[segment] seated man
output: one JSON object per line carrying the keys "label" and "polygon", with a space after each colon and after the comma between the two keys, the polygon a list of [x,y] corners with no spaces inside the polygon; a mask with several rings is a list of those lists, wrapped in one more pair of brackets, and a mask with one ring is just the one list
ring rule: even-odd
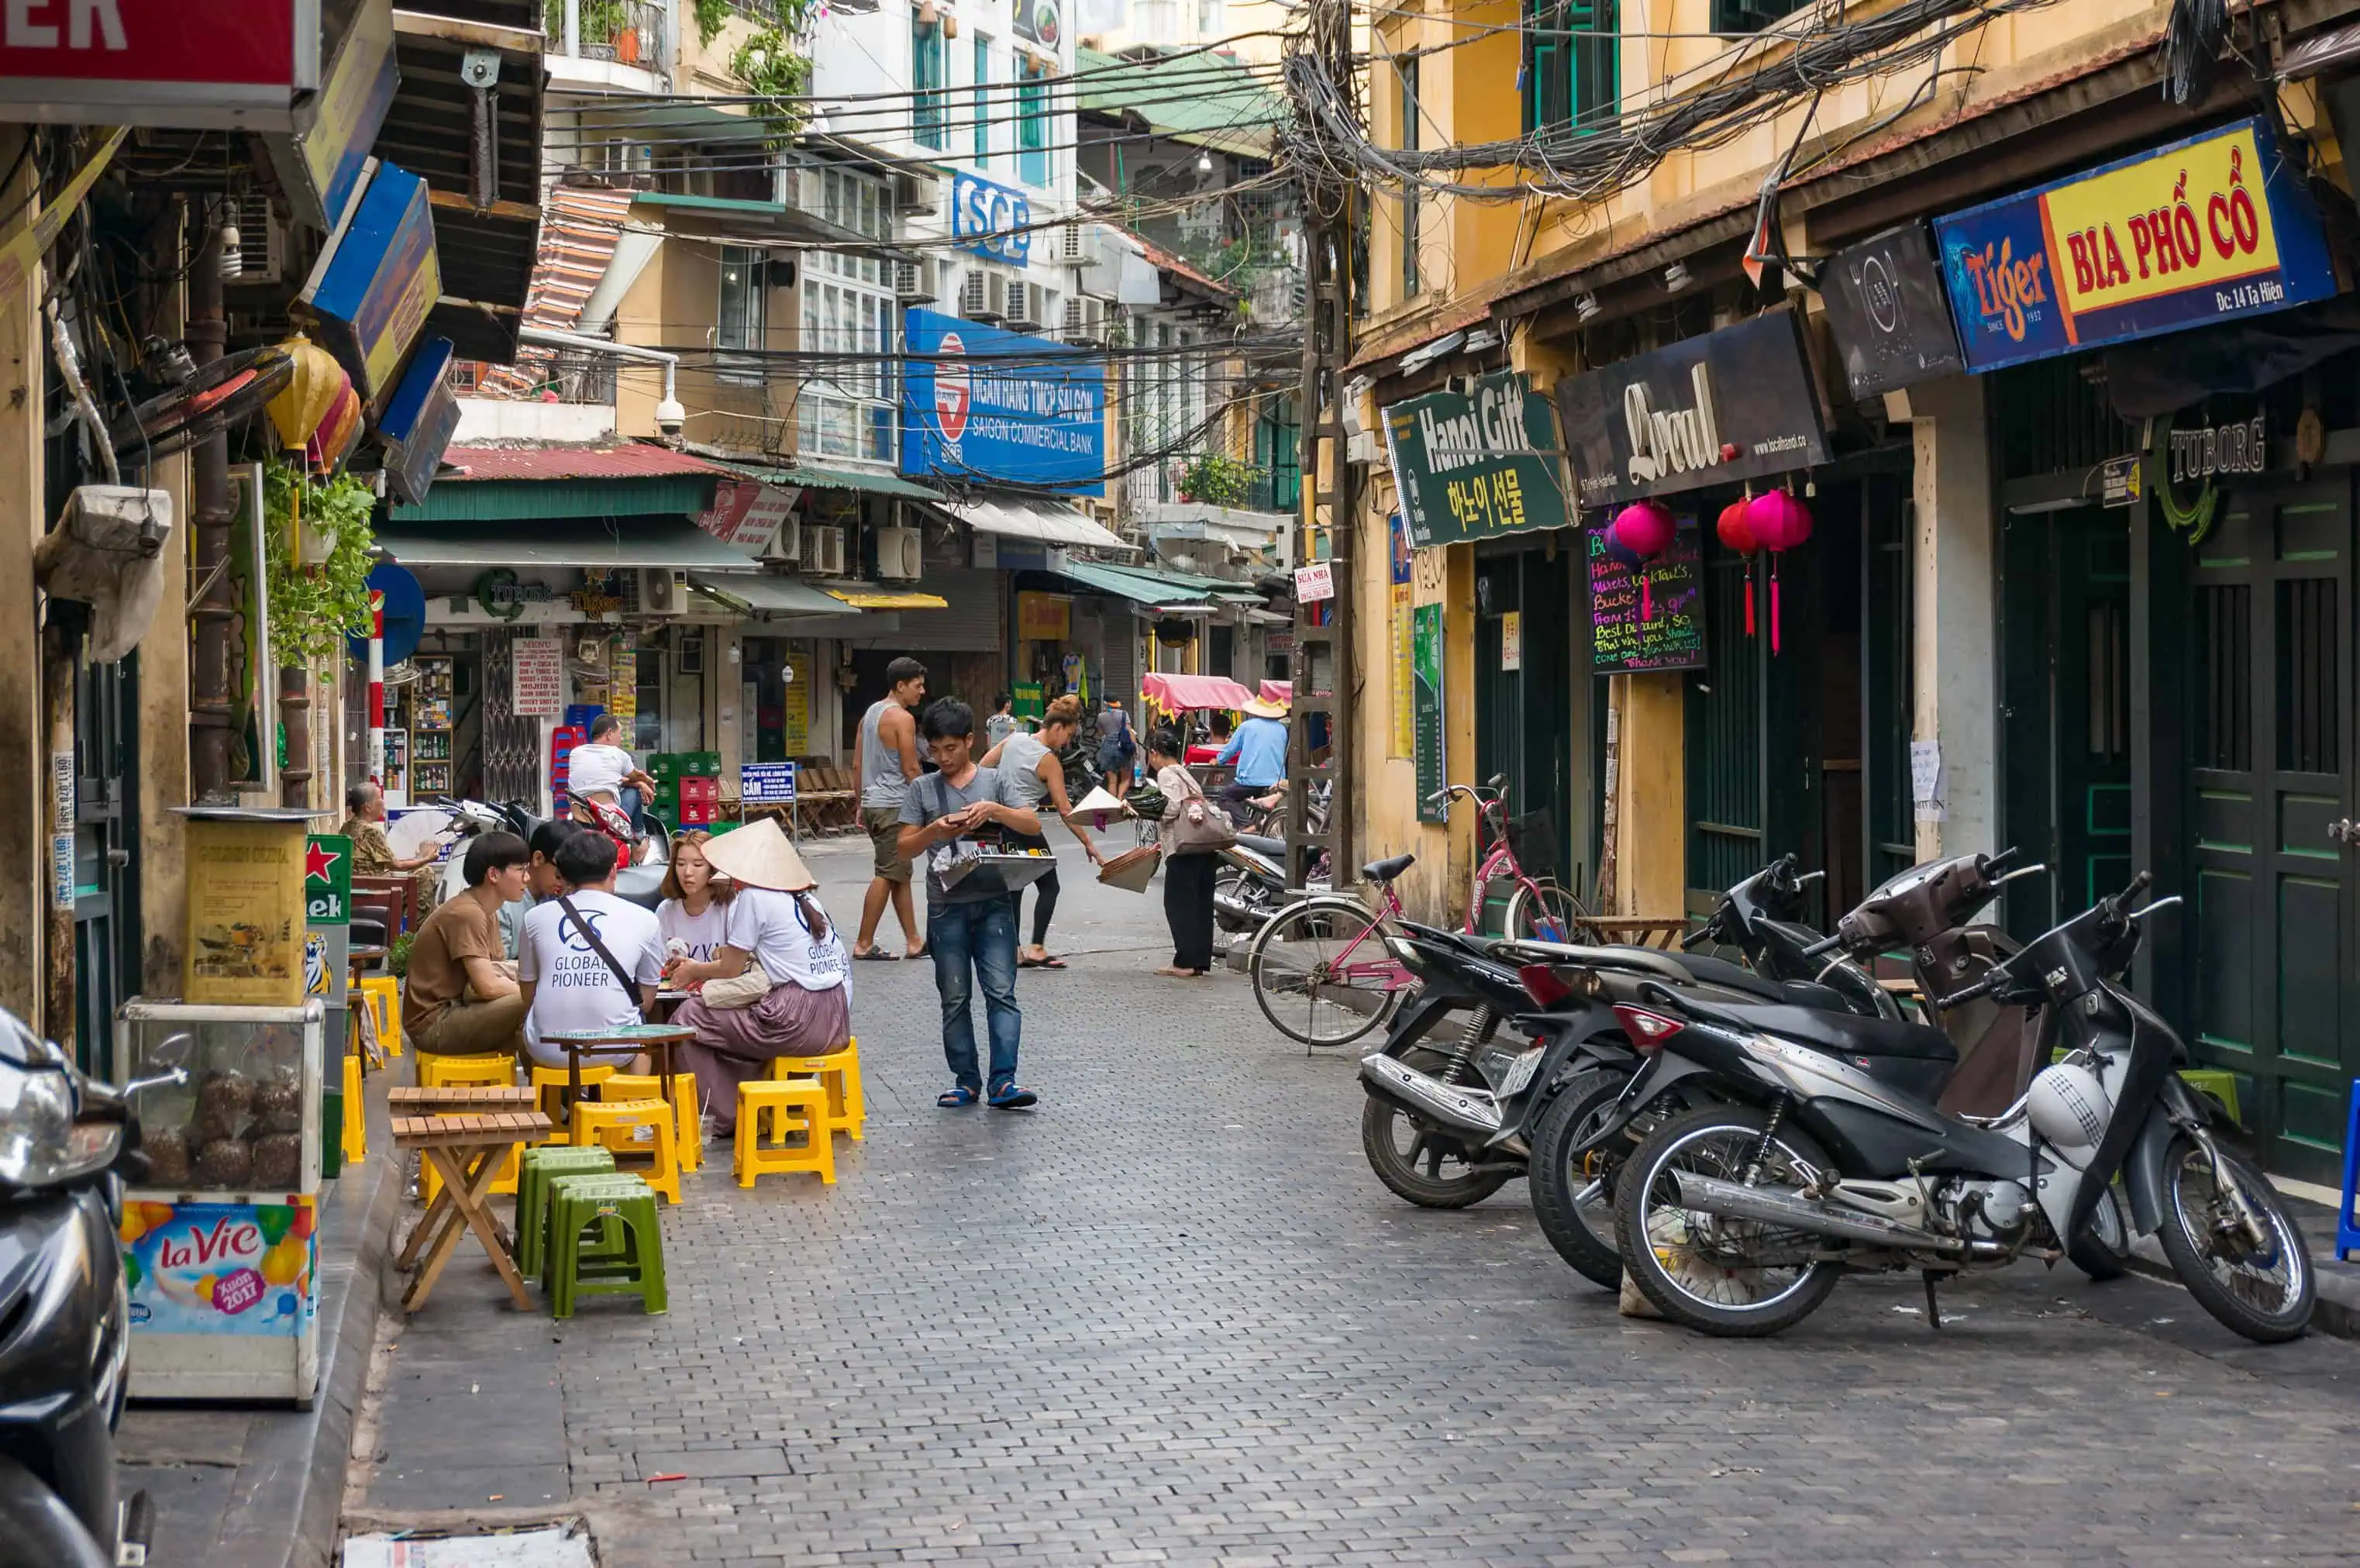
{"label": "seated man", "polygon": [[553,818],[536,828],[530,841],[530,854],[523,895],[499,908],[498,922],[507,959],[515,960],[520,956],[522,926],[526,916],[541,901],[555,897],[564,887],[553,861],[559,844],[580,829],[577,825]]}
{"label": "seated man", "polygon": [[[558,846],[554,864],[566,890],[536,905],[525,919],[519,963],[526,1045],[535,1062],[563,1068],[567,1060],[563,1048],[541,1044],[543,1035],[639,1025],[656,995],[664,959],[663,938],[655,914],[613,895],[617,847],[603,834],[577,831]],[[644,1072],[644,1058],[638,1058],[628,1070]]]}
{"label": "seated man", "polygon": [[416,905],[421,915],[434,906],[440,883],[440,839],[430,843],[420,855],[404,858],[394,855],[386,832],[387,811],[382,788],[374,783],[364,782],[353,784],[347,791],[347,817],[336,830],[352,840],[352,874],[366,877],[387,877],[412,873],[418,888]]}
{"label": "seated man", "polygon": [[511,833],[495,832],[480,836],[468,847],[463,865],[467,890],[435,909],[416,933],[402,992],[403,1031],[421,1055],[470,1055],[515,1050],[525,1006],[505,961],[496,915],[501,906],[522,894],[530,852],[524,841]]}

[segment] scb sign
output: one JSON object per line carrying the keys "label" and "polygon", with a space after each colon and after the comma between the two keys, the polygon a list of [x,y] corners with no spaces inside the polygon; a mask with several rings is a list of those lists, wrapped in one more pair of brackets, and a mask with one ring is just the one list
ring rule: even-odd
{"label": "scb sign", "polygon": [[1029,200],[1021,193],[965,172],[957,172],[953,181],[953,236],[961,247],[988,258],[1014,265],[1025,265],[1030,254],[1032,213]]}

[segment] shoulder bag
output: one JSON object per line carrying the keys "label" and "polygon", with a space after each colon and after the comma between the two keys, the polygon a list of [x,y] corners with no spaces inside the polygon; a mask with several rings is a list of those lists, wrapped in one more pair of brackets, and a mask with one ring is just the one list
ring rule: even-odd
{"label": "shoulder bag", "polygon": [[1173,854],[1217,852],[1236,843],[1236,835],[1225,813],[1210,802],[1185,764],[1176,770],[1187,785],[1187,793],[1173,799],[1170,839]]}
{"label": "shoulder bag", "polygon": [[570,894],[560,894],[558,902],[564,913],[579,929],[621,986],[635,1009],[644,1016],[644,1006],[639,1003],[638,983],[606,945],[572,901]]}

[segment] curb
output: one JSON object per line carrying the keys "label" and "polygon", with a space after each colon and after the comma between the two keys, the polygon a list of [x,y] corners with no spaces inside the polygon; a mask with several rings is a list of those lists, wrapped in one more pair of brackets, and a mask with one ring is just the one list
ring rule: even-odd
{"label": "curb", "polygon": [[[2311,1331],[2344,1340],[2360,1340],[2360,1281],[2351,1277],[2351,1269],[2314,1252],[2311,1258],[2318,1288]],[[2141,1237],[2136,1240],[2127,1266],[2132,1273],[2185,1291],[2185,1288],[2153,1237]]]}

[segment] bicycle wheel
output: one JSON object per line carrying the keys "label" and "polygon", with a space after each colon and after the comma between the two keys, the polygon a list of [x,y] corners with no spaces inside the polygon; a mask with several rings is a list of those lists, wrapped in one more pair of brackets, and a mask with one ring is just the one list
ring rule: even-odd
{"label": "bicycle wheel", "polygon": [[1569,893],[1552,883],[1537,883],[1529,888],[1519,885],[1507,905],[1503,922],[1505,932],[1513,938],[1564,943],[1573,942],[1578,906]]}
{"label": "bicycle wheel", "polygon": [[1288,1036],[1309,1046],[1342,1046],[1389,1022],[1407,992],[1404,975],[1383,944],[1382,918],[1350,898],[1321,897],[1299,900],[1273,916],[1257,933],[1249,954],[1248,969],[1256,1002],[1272,1024]]}
{"label": "bicycle wheel", "polygon": [[109,433],[124,463],[136,464],[175,454],[258,412],[292,380],[293,358],[285,349],[271,346],[228,356],[201,368],[191,381],[139,405]]}

